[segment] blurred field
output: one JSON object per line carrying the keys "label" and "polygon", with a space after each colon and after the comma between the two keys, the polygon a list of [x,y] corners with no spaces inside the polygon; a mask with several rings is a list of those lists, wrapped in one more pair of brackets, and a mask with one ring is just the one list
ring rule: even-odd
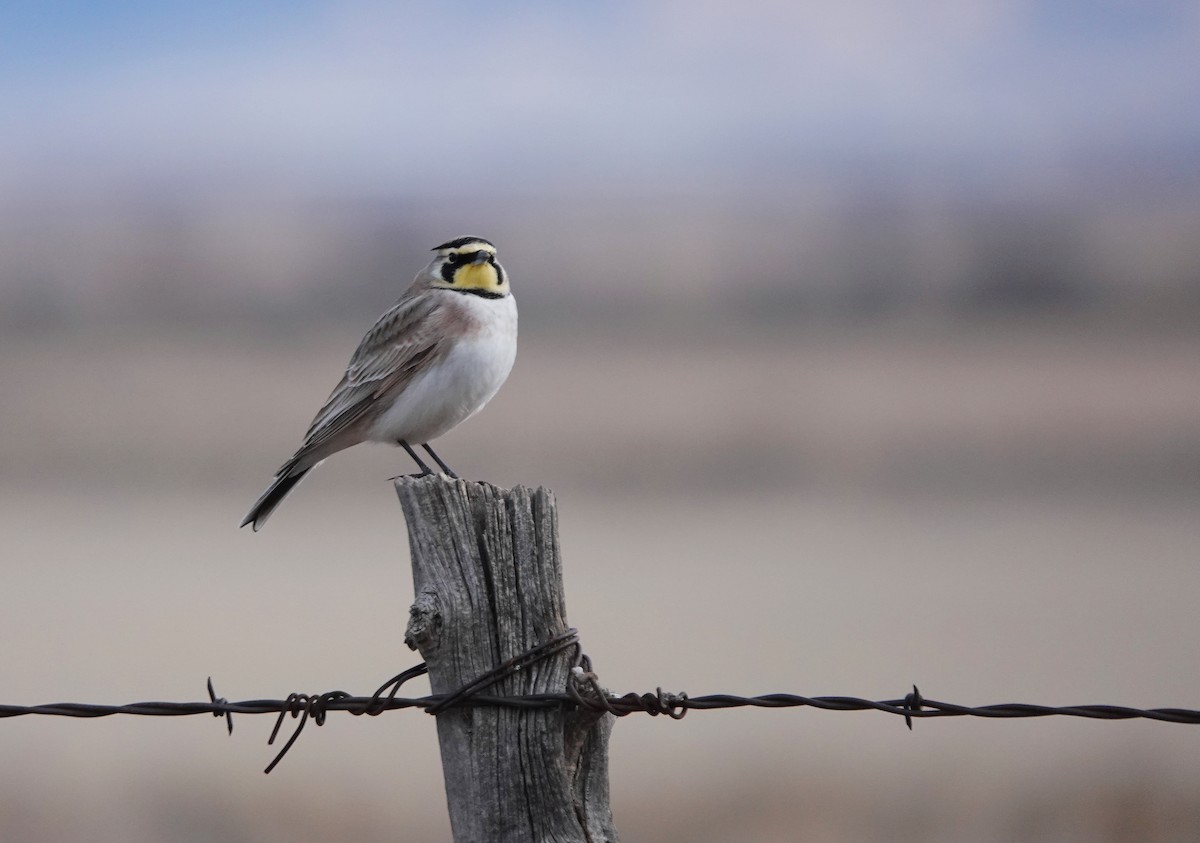
{"label": "blurred field", "polygon": [[[1200,588],[1200,339],[1195,331],[1050,320],[931,325],[860,322],[842,327],[672,326],[656,334],[630,327],[560,335],[529,323],[512,380],[484,413],[447,437],[440,451],[463,473],[501,483],[549,484],[559,495],[570,612],[603,679],[614,690],[901,696],[915,681],[927,696],[954,701],[1200,706],[1193,631]],[[6,587],[0,594],[4,703],[202,698],[205,676],[230,700],[339,688],[363,693],[415,659],[400,643],[411,595],[403,524],[385,478],[408,468],[394,449],[361,447],[325,464],[257,536],[234,526],[296,440],[365,326],[321,323],[284,335],[252,330],[103,330],[5,336],[0,374],[0,532],[7,546]],[[911,735],[897,719],[871,713],[695,712],[682,722],[630,717],[618,723],[612,747],[613,808],[624,839],[666,841],[1183,841],[1200,837],[1200,731],[1153,723],[920,721]],[[279,769],[266,778],[268,719],[241,718],[231,739],[214,720],[0,721],[0,840],[447,840],[433,722],[413,712],[370,719],[336,718],[307,732]]]}
{"label": "blurred field", "polygon": [[[543,321],[524,320],[519,366],[485,415],[445,440],[457,462],[494,481],[695,493],[714,480],[728,489],[845,489],[888,494],[1016,491],[1055,487],[1093,494],[1127,494],[1139,490],[1193,490],[1200,473],[1200,354],[1193,321],[1168,326],[1110,323],[1097,318],[1044,316],[1039,319],[909,323],[829,320],[824,324],[664,323],[660,329],[617,321],[557,333]],[[354,323],[299,321],[286,335],[251,324],[217,328],[103,328],[6,335],[0,387],[11,398],[0,409],[0,462],[9,481],[123,484],[260,485],[292,450],[384,299]],[[383,478],[406,467],[397,452],[368,446],[349,470],[344,456],[314,476],[313,484],[360,483],[365,464]]]}

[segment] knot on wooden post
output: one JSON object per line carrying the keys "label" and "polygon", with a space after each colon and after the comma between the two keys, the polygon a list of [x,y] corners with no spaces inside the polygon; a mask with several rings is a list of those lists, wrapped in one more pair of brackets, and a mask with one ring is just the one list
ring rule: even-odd
{"label": "knot on wooden post", "polygon": [[404,640],[410,650],[419,650],[423,652],[431,652],[436,645],[442,622],[442,617],[438,608],[436,594],[429,592],[420,592],[416,596],[410,610],[410,617]]}
{"label": "knot on wooden post", "polygon": [[[562,641],[568,632],[559,549],[556,502],[547,488],[506,490],[490,484],[430,476],[398,479],[395,485],[408,526],[415,595],[405,641],[427,661],[432,693],[451,695],[487,676],[490,692],[500,696],[561,694],[568,688],[576,647],[561,647],[519,670],[492,671],[548,642]],[[608,803],[607,743],[613,720],[612,714],[560,709],[519,709],[490,706],[456,706],[440,711],[437,722],[451,823],[456,843],[529,843],[533,841],[608,843],[618,840]]]}

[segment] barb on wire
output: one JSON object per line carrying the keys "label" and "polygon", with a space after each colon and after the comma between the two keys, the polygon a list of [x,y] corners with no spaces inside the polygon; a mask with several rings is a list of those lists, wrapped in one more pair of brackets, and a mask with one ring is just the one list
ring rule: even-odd
{"label": "barb on wire", "polygon": [[583,656],[584,663],[574,666],[567,688],[569,696],[578,706],[600,712],[606,712],[620,717],[638,711],[655,716],[663,713],[673,719],[682,719],[686,714],[688,697],[686,693],[673,694],[664,692],[659,686],[654,694],[642,694],[628,693],[620,697],[611,696],[600,684],[598,677],[590,668],[590,660]]}
{"label": "barb on wire", "polygon": [[[573,627],[506,661],[451,693],[407,698],[397,696],[403,684],[429,672],[423,662],[389,679],[369,697],[353,696],[341,690],[317,694],[291,693],[285,700],[252,700],[233,702],[217,696],[211,677],[207,680],[208,702],[143,702],[121,705],[65,703],[25,706],[0,704],[0,718],[34,715],[92,718],[116,715],[159,716],[209,715],[225,718],[228,732],[233,733],[233,714],[273,714],[277,717],[267,744],[273,745],[288,715],[300,722],[264,772],[270,773],[293,746],[310,719],[321,727],[332,710],[372,716],[393,710],[417,707],[434,716],[456,706],[491,706],[535,710],[576,708],[623,717],[637,712],[680,720],[690,711],[745,707],[778,708],[808,707],[828,711],[877,711],[900,716],[911,731],[914,719],[946,717],[1022,718],[1060,716],[1105,720],[1147,719],[1161,722],[1200,725],[1200,710],[1177,708],[1142,709],[1110,705],[1082,705],[1061,707],[1016,703],[972,707],[926,699],[916,686],[902,699],[876,701],[846,696],[809,697],[779,693],[748,697],[726,694],[697,696],[664,692],[660,686],[654,693],[614,695],[601,686],[588,657],[580,651],[577,632]],[[571,647],[576,647],[575,662],[564,692],[513,696],[486,695],[480,692],[505,678]]]}
{"label": "barb on wire", "polygon": [[914,683],[912,692],[905,697],[904,707],[909,710],[904,716],[905,723],[910,732],[913,728],[912,721],[913,712],[917,712],[921,710],[923,703],[922,697],[916,685]]}

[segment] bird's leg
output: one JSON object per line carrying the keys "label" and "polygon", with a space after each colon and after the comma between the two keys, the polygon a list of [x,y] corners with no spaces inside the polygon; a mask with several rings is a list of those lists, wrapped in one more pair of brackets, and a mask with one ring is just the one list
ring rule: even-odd
{"label": "bird's leg", "polygon": [[460,479],[456,472],[447,465],[434,451],[428,443],[421,445],[435,461],[444,472],[448,476],[455,479]]}
{"label": "bird's leg", "polygon": [[433,474],[432,470],[429,467],[410,446],[405,440],[399,440],[398,444],[404,448],[408,454],[417,464],[421,470],[420,474],[415,476],[425,476]]}

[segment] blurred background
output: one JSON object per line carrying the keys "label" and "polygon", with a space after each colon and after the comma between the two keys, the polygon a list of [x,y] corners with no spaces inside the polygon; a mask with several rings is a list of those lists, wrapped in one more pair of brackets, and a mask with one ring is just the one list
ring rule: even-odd
{"label": "blurred background", "polygon": [[[466,477],[551,487],[559,494],[570,618],[610,689],[901,697],[915,681],[927,697],[965,704],[1015,702],[1200,707],[1195,624],[1200,565],[1200,5],[1182,2],[970,0],[643,3],[75,2],[8,4],[0,11],[0,516],[6,568],[0,599],[0,703],[202,700],[206,675],[231,700],[340,689],[362,694],[418,659],[401,644],[411,592],[404,524],[386,478],[411,469],[398,450],[362,446],[325,464],[257,535],[235,528],[335,383],[360,336],[444,240],[469,232],[497,242],[522,310],[521,349],[511,380],[485,412],[444,438],[438,450]],[[1200,730],[1146,722],[941,720],[904,724],[883,714],[745,710],[620,720],[611,747],[613,810],[624,839],[664,841],[1180,841],[1200,838]],[[240,718],[232,739],[210,718],[0,721],[0,840],[449,840],[433,721],[413,712],[313,726],[269,778],[268,718]]]}

